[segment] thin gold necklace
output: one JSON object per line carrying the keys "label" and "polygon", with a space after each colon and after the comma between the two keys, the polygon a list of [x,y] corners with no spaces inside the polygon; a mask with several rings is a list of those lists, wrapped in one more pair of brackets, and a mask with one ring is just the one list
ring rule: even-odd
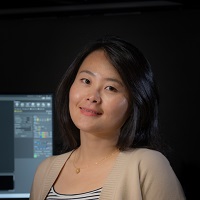
{"label": "thin gold necklace", "polygon": [[[77,151],[78,149],[74,151],[75,153],[75,155],[73,161],[73,165],[75,169],[76,174],[78,174],[82,171],[80,170],[83,169],[90,167],[89,166],[88,164],[86,167],[77,167],[75,163],[77,160],[76,161],[77,155]],[[114,151],[106,156],[100,160],[94,163],[96,165],[102,164],[103,162],[104,161],[105,161],[110,158],[116,153],[118,152],[118,149],[115,149]]]}

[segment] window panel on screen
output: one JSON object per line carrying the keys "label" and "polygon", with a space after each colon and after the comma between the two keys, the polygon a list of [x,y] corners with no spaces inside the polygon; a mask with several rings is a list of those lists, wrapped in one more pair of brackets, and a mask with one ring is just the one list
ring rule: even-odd
{"label": "window panel on screen", "polygon": [[0,97],[0,198],[29,198],[32,181],[37,167],[41,161],[50,156],[53,155],[53,94],[7,94],[5,95],[1,94]]}

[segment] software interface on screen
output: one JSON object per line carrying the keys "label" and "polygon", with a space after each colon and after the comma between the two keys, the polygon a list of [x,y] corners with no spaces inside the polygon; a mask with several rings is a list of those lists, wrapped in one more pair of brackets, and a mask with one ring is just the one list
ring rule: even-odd
{"label": "software interface on screen", "polygon": [[53,154],[53,115],[52,96],[51,94],[37,95],[32,95],[0,95],[0,198],[29,198],[32,183],[35,171],[40,162]]}

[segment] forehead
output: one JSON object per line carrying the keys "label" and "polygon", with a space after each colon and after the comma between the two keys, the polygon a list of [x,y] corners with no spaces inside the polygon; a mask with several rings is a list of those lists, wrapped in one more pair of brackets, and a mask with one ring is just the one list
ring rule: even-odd
{"label": "forehead", "polygon": [[84,60],[79,69],[78,73],[85,70],[91,71],[93,73],[97,75],[100,75],[106,77],[114,77],[122,81],[120,74],[118,72],[112,64],[109,59],[105,52],[102,50],[96,50],[88,55]]}

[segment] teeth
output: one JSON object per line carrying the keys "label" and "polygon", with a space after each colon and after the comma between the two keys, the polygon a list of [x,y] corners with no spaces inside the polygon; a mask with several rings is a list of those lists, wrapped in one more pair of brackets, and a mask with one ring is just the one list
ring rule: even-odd
{"label": "teeth", "polygon": [[90,110],[84,109],[85,111],[90,112],[96,114],[98,113]]}
{"label": "teeth", "polygon": [[89,112],[99,115],[100,115],[102,114],[91,110],[86,109],[81,107],[81,109],[86,110],[84,111]]}

